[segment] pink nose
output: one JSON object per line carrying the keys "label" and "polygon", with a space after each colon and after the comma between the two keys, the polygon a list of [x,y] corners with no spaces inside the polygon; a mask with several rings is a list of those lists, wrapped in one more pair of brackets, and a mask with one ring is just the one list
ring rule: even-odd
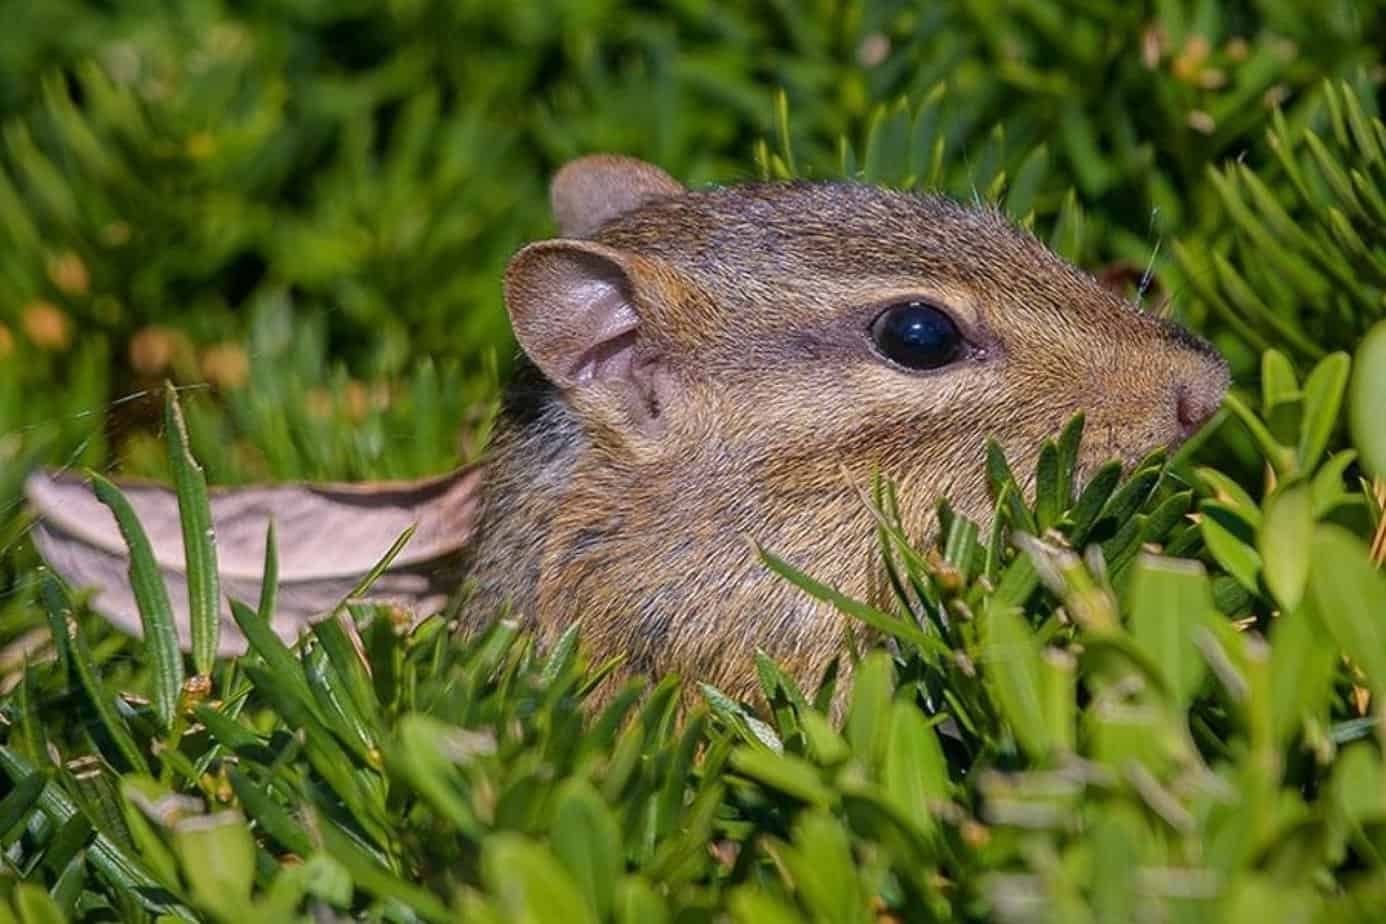
{"label": "pink nose", "polygon": [[1176,416],[1182,435],[1186,438],[1192,435],[1211,419],[1220,406],[1226,387],[1225,379],[1217,377],[1207,377],[1181,383],[1176,388]]}

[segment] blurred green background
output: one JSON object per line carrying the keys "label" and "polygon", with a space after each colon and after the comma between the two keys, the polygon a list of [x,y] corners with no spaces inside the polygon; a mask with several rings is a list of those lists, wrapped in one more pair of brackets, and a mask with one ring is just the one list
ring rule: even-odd
{"label": "blurred green background", "polygon": [[[1380,2],[1119,2],[1096,0],[940,0],[936,2],[469,2],[465,0],[50,0],[6,3],[0,56],[0,452],[7,458],[0,502],[13,501],[19,473],[35,459],[160,474],[159,397],[146,391],[168,377],[187,389],[195,447],[214,483],[266,477],[404,475],[441,468],[482,446],[490,399],[513,354],[499,291],[504,262],[525,241],[552,233],[544,196],[548,175],[567,158],[600,150],[641,155],[695,185],[766,175],[849,176],[997,201],[1087,268],[1133,283],[1154,267],[1147,305],[1174,313],[1216,338],[1245,382],[1261,347],[1282,342],[1301,360],[1353,342],[1381,306],[1382,258],[1359,237],[1381,202],[1353,191],[1364,150],[1322,82],[1329,77],[1369,115],[1378,111],[1386,21]],[[1251,253],[1292,262],[1296,287],[1267,279]],[[1257,228],[1285,229],[1271,251]]]}

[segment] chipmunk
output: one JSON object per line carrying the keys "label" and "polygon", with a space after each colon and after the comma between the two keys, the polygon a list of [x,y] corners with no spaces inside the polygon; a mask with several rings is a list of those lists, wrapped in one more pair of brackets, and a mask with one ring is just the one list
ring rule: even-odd
{"label": "chipmunk", "polygon": [[[410,523],[419,530],[371,595],[433,613],[465,578],[475,586],[460,615],[463,631],[483,625],[506,607],[549,640],[580,619],[586,645],[601,655],[621,654],[630,673],[676,672],[742,697],[754,695],[753,654],[761,649],[810,684],[842,650],[846,617],[774,575],[760,561],[748,538],[853,597],[877,596],[881,568],[872,515],[859,494],[878,472],[897,483],[909,534],[928,535],[934,500],[946,496],[962,515],[986,521],[990,505],[983,463],[985,439],[996,438],[1022,471],[1032,471],[1041,443],[1081,410],[1087,421],[1080,472],[1114,457],[1133,462],[1153,448],[1178,444],[1211,418],[1228,386],[1227,366],[1205,342],[1121,299],[992,210],[851,182],[756,183],[690,190],[654,166],[623,156],[590,156],[566,165],[553,180],[550,197],[561,236],[522,248],[504,274],[505,302],[522,355],[504,399],[487,457],[480,466],[411,484],[249,487],[212,494],[223,593],[252,601],[258,592],[266,524],[276,519],[282,583],[275,629],[290,639],[309,621],[327,614]],[[40,472],[27,482],[41,554],[73,585],[101,588],[94,604],[121,626],[138,632],[139,619],[125,574],[129,559],[112,519],[79,479]],[[172,492],[149,484],[125,488],[151,537],[187,639],[179,520]],[[245,641],[224,615],[222,649],[240,651]]]}

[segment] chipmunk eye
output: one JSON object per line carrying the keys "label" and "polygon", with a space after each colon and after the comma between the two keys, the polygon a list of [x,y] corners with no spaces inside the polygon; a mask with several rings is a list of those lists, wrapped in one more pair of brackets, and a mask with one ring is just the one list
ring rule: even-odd
{"label": "chipmunk eye", "polygon": [[906,302],[890,306],[874,321],[871,330],[873,340],[881,355],[893,362],[910,369],[921,370],[934,369],[952,362],[962,352],[963,336],[946,312],[924,302]]}

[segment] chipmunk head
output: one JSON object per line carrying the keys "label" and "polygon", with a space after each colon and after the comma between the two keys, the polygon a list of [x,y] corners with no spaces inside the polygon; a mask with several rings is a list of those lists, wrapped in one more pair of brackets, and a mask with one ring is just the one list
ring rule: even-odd
{"label": "chipmunk head", "polygon": [[[542,400],[582,443],[539,570],[554,592],[534,601],[540,613],[561,611],[560,620],[612,612],[613,631],[679,648],[707,638],[719,646],[793,636],[792,649],[820,644],[795,634],[794,626],[813,621],[782,587],[770,601],[739,533],[783,552],[810,573],[853,590],[870,568],[870,528],[855,494],[877,471],[896,482],[921,534],[937,497],[946,496],[965,514],[984,520],[989,508],[983,465],[985,439],[996,438],[1021,474],[1032,471],[1040,445],[1080,410],[1088,419],[1080,469],[1179,443],[1214,414],[1228,382],[1224,363],[1205,343],[1116,296],[991,210],[853,183],[755,184],[689,191],[649,164],[603,155],[576,161],[557,174],[551,191],[562,238],[529,245],[515,257],[506,275],[506,300],[519,344],[550,385]],[[700,608],[730,605],[752,587],[732,630],[685,629]]]}
{"label": "chipmunk head", "polygon": [[509,311],[520,344],[610,464],[638,466],[668,460],[684,465],[725,465],[753,479],[761,495],[781,487],[806,500],[818,479],[839,483],[841,465],[864,477],[874,469],[930,496],[950,495],[975,517],[985,512],[982,445],[988,436],[1002,443],[1021,471],[1030,469],[1041,443],[1079,410],[1088,415],[1084,460],[1089,466],[1115,456],[1132,461],[1157,447],[1176,445],[1214,413],[1228,382],[1225,364],[1203,341],[1123,300],[991,210],[966,208],[950,200],[849,183],[753,184],[690,192],[653,166],[625,158],[601,156],[575,161],[556,176],[552,195],[563,238],[530,245],[515,258],[505,278]]}

